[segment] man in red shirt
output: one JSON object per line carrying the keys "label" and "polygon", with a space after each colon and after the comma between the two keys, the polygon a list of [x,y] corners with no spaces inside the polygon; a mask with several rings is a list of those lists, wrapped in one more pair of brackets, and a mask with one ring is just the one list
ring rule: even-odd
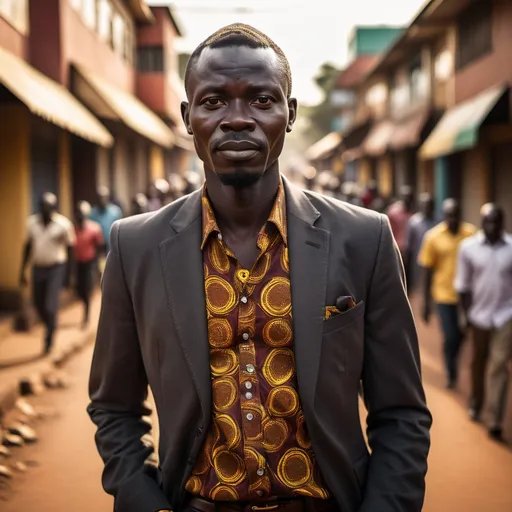
{"label": "man in red shirt", "polygon": [[93,274],[97,256],[99,251],[104,249],[104,239],[102,233],[101,226],[97,223],[89,219],[91,211],[91,205],[85,201],[78,202],[76,216],[75,231],[76,235],[75,256],[77,264],[76,271],[76,284],[77,294],[84,304],[84,318],[83,325],[84,329],[88,324],[89,320],[90,299],[93,287]]}

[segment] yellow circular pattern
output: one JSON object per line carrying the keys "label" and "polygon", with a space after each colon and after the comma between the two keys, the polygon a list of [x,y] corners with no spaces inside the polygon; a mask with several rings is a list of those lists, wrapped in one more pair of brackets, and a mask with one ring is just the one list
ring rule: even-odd
{"label": "yellow circular pattern", "polygon": [[209,258],[211,263],[215,270],[219,272],[224,274],[228,272],[230,268],[230,262],[228,257],[222,245],[218,239],[212,239],[209,245]]}
{"label": "yellow circular pattern", "polygon": [[312,445],[307,433],[304,414],[300,412],[297,417],[297,429],[296,436],[297,444],[302,448],[306,450],[311,449]]}
{"label": "yellow circular pattern", "polygon": [[303,494],[314,498],[323,499],[327,499],[331,496],[330,495],[326,490],[319,487],[312,479],[311,482],[307,485],[305,489],[303,490],[297,490],[297,494],[301,494],[304,490],[310,494]]}
{"label": "yellow circular pattern", "polygon": [[268,495],[271,491],[271,484],[270,480],[267,476],[263,476],[263,477],[258,478],[253,484],[249,485],[249,491],[252,492],[259,490],[265,491]]}
{"label": "yellow circular pattern", "polygon": [[246,472],[244,464],[241,458],[237,454],[225,449],[219,451],[215,454],[213,462],[215,471],[217,476],[222,483],[233,485],[237,485],[243,481],[246,476]]}
{"label": "yellow circular pattern", "polygon": [[265,457],[254,448],[245,446],[244,451],[244,456],[246,461],[246,465],[249,471],[256,471],[257,468],[264,467],[266,463]]}
{"label": "yellow circular pattern", "polygon": [[216,484],[210,492],[210,499],[217,501],[239,501],[239,496],[237,492],[234,488],[221,484]]}
{"label": "yellow circular pattern", "polygon": [[288,487],[294,489],[304,486],[310,479],[312,475],[312,464],[311,460],[306,452],[297,448],[292,448],[287,451],[279,461],[277,471],[278,478]]}
{"label": "yellow circular pattern", "polygon": [[290,283],[289,279],[282,277],[275,277],[266,284],[261,294],[261,308],[270,316],[283,317],[290,313],[292,307],[291,302]]}
{"label": "yellow circular pattern", "polygon": [[282,448],[288,437],[289,429],[287,422],[282,419],[272,419],[263,424],[263,440],[262,444],[266,452],[270,453],[274,453],[278,451]]}
{"label": "yellow circular pattern", "polygon": [[293,416],[297,411],[299,407],[299,401],[297,393],[291,386],[282,386],[281,387],[273,388],[269,393],[267,399],[267,409],[274,417],[286,417]]}
{"label": "yellow circular pattern", "polygon": [[199,493],[201,489],[202,485],[200,478],[196,476],[191,476],[188,480],[186,484],[185,489],[190,493],[195,495]]}
{"label": "yellow circular pattern", "polygon": [[281,254],[281,265],[283,270],[287,273],[289,273],[290,269],[289,265],[289,261],[288,248],[284,247]]}
{"label": "yellow circular pattern", "polygon": [[209,275],[210,274],[209,271],[208,267],[205,263],[204,265],[204,278],[206,279]]}
{"label": "yellow circular pattern", "polygon": [[248,284],[254,285],[260,282],[264,278],[270,267],[271,261],[271,256],[268,252],[261,255],[252,270],[248,279]]}
{"label": "yellow circular pattern", "polygon": [[216,377],[227,375],[230,375],[237,371],[238,367],[237,357],[233,349],[214,349],[210,351],[210,363],[211,373]]}
{"label": "yellow circular pattern", "polygon": [[221,377],[213,380],[212,386],[213,392],[213,402],[214,408],[218,411],[227,411],[235,403],[237,395],[237,385],[235,381],[232,377]]}
{"label": "yellow circular pattern", "polygon": [[263,365],[262,372],[265,379],[272,386],[281,386],[290,380],[294,374],[294,370],[295,366],[293,352],[289,349],[273,349],[268,355]]}
{"label": "yellow circular pattern", "polygon": [[215,421],[220,431],[223,435],[226,442],[227,449],[231,450],[235,448],[239,445],[241,439],[241,435],[240,428],[232,417],[226,414],[223,414],[216,416]]}
{"label": "yellow circular pattern", "polygon": [[267,322],[263,329],[263,338],[266,344],[275,347],[280,347],[287,346],[292,340],[293,334],[292,329],[288,320],[280,318],[276,318]]}
{"label": "yellow circular pattern", "polygon": [[206,301],[207,307],[214,315],[226,315],[233,310],[236,304],[236,293],[232,286],[224,279],[218,276],[212,275],[205,280]]}
{"label": "yellow circular pattern", "polygon": [[208,330],[209,346],[217,348],[223,348],[228,347],[232,345],[233,339],[233,330],[229,322],[226,318],[212,318],[208,320]]}

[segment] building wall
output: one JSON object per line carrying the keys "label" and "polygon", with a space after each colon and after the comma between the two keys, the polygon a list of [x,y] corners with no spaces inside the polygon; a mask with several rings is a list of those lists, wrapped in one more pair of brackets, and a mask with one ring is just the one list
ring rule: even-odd
{"label": "building wall", "polygon": [[101,40],[97,34],[85,25],[79,16],[71,7],[67,0],[63,0],[61,5],[62,19],[62,43],[63,59],[61,63],[61,82],[69,87],[70,64],[77,64],[99,75],[112,84],[128,92],[135,92],[135,73],[132,65],[118,56],[109,45]]}
{"label": "building wall", "polygon": [[505,227],[508,232],[512,234],[512,173],[510,172],[512,159],[512,142],[508,142],[499,145],[494,148],[493,155],[493,167],[494,175],[492,181],[492,200],[496,202],[499,206],[503,208],[505,213]]}
{"label": "building wall", "polygon": [[0,158],[0,212],[0,269],[0,309],[16,306],[16,300],[22,252],[26,234],[26,221],[31,209],[30,198],[30,115],[25,106],[0,104]]}
{"label": "building wall", "polygon": [[16,30],[13,26],[0,16],[0,47],[9,51],[24,60],[27,60],[28,52],[28,46],[26,37]]}
{"label": "building wall", "polygon": [[490,174],[490,156],[486,147],[481,146],[465,153],[462,158],[462,167],[461,172],[462,176],[461,185],[461,201],[463,220],[479,226],[480,220],[480,209],[483,204],[490,200],[490,192],[489,187],[491,175]]}
{"label": "building wall", "polygon": [[510,51],[512,47],[512,2],[504,0],[493,0],[494,7],[493,16],[493,43],[494,51],[490,54],[479,59],[457,72],[455,82],[455,99],[457,103],[461,102],[496,84],[504,82],[512,83],[512,69]]}

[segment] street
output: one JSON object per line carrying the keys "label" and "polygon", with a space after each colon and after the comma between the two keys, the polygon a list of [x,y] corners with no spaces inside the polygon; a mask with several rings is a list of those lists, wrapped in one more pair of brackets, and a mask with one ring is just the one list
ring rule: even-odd
{"label": "street", "polygon": [[[45,420],[36,427],[41,439],[38,444],[20,449],[15,455],[16,459],[30,462],[28,472],[12,480],[9,491],[0,490],[2,512],[19,512],[23,510],[37,510],[41,512],[63,512],[71,509],[75,512],[108,512],[112,510],[112,499],[103,493],[100,482],[102,465],[94,444],[94,428],[85,412],[87,401],[87,382],[92,350],[91,346],[70,362],[67,369],[71,378],[70,388],[62,391],[49,391],[30,400],[36,406],[54,406],[59,415]],[[442,373],[431,333],[433,329],[418,326],[423,340],[423,360],[425,387],[434,419],[425,508],[424,512],[451,512],[458,509],[467,512],[509,512],[512,508],[512,487],[509,482],[512,471],[512,450],[489,440],[484,429],[468,421],[464,401],[460,395],[447,393],[443,388]]]}

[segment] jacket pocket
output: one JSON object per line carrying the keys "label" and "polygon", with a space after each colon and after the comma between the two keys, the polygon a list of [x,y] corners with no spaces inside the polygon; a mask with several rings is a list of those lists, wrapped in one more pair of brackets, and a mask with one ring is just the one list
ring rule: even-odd
{"label": "jacket pocket", "polygon": [[323,335],[337,330],[342,329],[351,323],[359,318],[364,314],[365,309],[365,305],[363,301],[360,301],[356,306],[345,312],[336,315],[323,322]]}

